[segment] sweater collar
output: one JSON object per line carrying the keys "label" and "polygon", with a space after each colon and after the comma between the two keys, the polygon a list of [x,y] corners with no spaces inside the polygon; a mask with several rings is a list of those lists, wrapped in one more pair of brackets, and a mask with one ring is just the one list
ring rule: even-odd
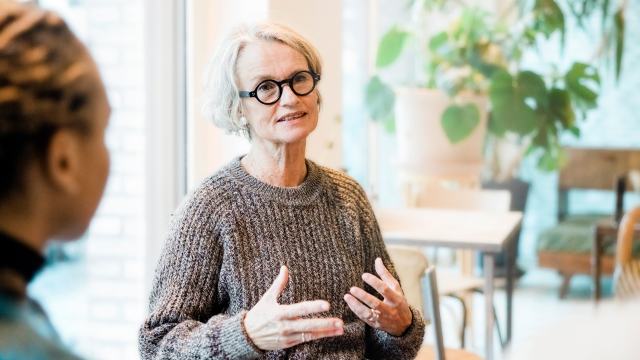
{"label": "sweater collar", "polygon": [[43,267],[45,260],[41,254],[24,244],[16,238],[4,232],[0,231],[0,271],[5,272],[13,273],[20,277],[25,283],[29,283],[38,271]]}
{"label": "sweater collar", "polygon": [[245,170],[240,161],[243,156],[239,156],[228,165],[227,170],[233,179],[252,192],[275,201],[290,205],[305,205],[314,201],[320,192],[321,188],[321,172],[319,166],[310,160],[305,160],[307,168],[307,174],[303,182],[299,186],[293,187],[279,187],[271,185],[261,181],[250,174]]}

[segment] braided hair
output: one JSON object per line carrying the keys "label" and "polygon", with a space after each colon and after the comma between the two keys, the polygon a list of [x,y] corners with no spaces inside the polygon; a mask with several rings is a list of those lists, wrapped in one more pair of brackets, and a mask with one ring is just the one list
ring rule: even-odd
{"label": "braided hair", "polygon": [[60,128],[71,128],[85,134],[91,130],[88,109],[95,82],[87,76],[91,67],[95,66],[84,47],[58,15],[33,7],[0,0],[0,200],[7,198],[12,192],[22,190],[26,168],[35,160],[43,164],[51,138]]}

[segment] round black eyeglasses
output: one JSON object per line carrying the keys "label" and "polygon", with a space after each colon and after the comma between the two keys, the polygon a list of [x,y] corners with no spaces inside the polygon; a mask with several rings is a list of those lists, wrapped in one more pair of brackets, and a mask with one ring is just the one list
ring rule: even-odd
{"label": "round black eyeglasses", "polygon": [[279,101],[283,92],[283,85],[288,84],[293,93],[299,96],[305,96],[309,94],[314,90],[317,83],[320,79],[320,75],[310,71],[304,71],[296,72],[291,78],[280,81],[272,80],[265,80],[259,83],[254,91],[239,91],[240,98],[254,97],[261,103],[265,105],[272,105]]}

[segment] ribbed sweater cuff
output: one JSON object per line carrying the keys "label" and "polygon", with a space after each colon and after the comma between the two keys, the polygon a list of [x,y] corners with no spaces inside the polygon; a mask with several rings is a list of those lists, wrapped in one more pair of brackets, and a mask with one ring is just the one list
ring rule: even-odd
{"label": "ribbed sweater cuff", "polygon": [[222,350],[229,359],[252,359],[257,358],[262,355],[263,352],[254,345],[248,336],[244,328],[243,321],[247,311],[245,310],[225,320],[226,324],[221,328],[221,344]]}
{"label": "ribbed sweater cuff", "polygon": [[375,334],[379,341],[383,344],[385,348],[396,348],[397,350],[404,349],[415,349],[416,354],[423,341],[425,329],[425,325],[422,316],[418,310],[412,307],[410,307],[413,316],[413,320],[411,324],[401,336],[395,336],[379,329],[375,329]]}

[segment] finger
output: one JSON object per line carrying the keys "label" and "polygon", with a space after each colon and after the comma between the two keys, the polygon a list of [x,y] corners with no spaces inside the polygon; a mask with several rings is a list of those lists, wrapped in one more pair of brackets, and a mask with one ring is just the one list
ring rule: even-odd
{"label": "finger", "polygon": [[350,290],[350,294],[366,305],[370,308],[377,309],[382,303],[382,301],[364,290],[358,287],[352,287]]}
{"label": "finger", "polygon": [[321,338],[328,337],[343,335],[344,333],[344,327],[334,329],[330,330],[324,330],[316,331],[308,333],[307,338],[308,341],[316,340]]}
{"label": "finger", "polygon": [[[342,335],[344,332],[343,327],[338,329],[330,330],[324,330],[304,333],[304,342],[308,342],[322,338]],[[280,339],[281,345],[285,348],[291,347],[303,343],[302,332],[298,333],[294,333],[285,336]]]}
{"label": "finger", "polygon": [[362,274],[362,279],[379,293],[387,300],[393,303],[397,303],[401,300],[401,296],[389,287],[387,284],[377,277],[368,273]]}
{"label": "finger", "polygon": [[315,300],[313,301],[306,301],[294,304],[288,305],[281,305],[279,308],[279,314],[281,319],[289,319],[327,311],[331,308],[328,302],[324,300]]}
{"label": "finger", "polygon": [[402,291],[399,283],[397,280],[385,266],[381,258],[377,257],[375,261],[375,269],[377,273],[384,282],[389,286],[396,291]]}
{"label": "finger", "polygon": [[307,333],[319,331],[334,331],[343,327],[343,321],[338,318],[315,318],[311,319],[282,320],[283,332],[286,335],[303,332]]}
{"label": "finger", "polygon": [[359,317],[363,321],[371,325],[369,318],[371,316],[371,312],[370,308],[365,305],[358,300],[350,294],[346,294],[343,298],[353,313]]}
{"label": "finger", "polygon": [[276,301],[286,286],[288,281],[289,274],[288,273],[288,269],[285,265],[281,266],[281,267],[278,275],[267,291],[264,293],[263,298],[271,299]]}

